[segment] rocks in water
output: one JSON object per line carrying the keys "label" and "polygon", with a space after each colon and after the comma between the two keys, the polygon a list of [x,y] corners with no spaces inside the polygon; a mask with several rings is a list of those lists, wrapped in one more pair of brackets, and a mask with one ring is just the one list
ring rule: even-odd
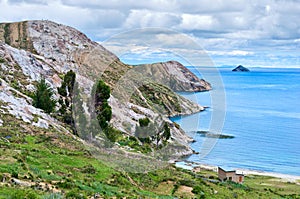
{"label": "rocks in water", "polygon": [[208,131],[196,131],[196,133],[201,134],[202,137],[216,138],[221,139],[231,139],[235,137],[233,135],[229,135],[223,134],[212,133]]}
{"label": "rocks in water", "polygon": [[238,72],[250,72],[250,70],[249,69],[244,67],[245,66],[240,65],[238,66],[231,71]]}

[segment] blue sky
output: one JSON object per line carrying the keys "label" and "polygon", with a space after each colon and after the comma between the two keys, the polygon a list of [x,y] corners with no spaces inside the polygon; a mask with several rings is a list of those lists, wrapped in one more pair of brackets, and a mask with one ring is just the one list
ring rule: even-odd
{"label": "blue sky", "polygon": [[[189,64],[192,55],[197,56],[206,52],[205,58],[210,58],[215,65],[237,65],[241,64],[250,67],[300,67],[300,2],[296,0],[186,0],[151,0],[147,1],[121,0],[102,1],[96,0],[85,1],[76,0],[0,0],[0,21],[5,22],[36,19],[47,19],[74,27],[85,33],[94,40],[101,43],[110,50],[120,56],[122,60],[128,63],[139,63],[163,61],[175,59]],[[145,31],[137,37],[136,31],[141,33],[141,29]],[[197,64],[206,64],[198,60]],[[148,28],[156,28],[155,32]],[[158,41],[165,45],[157,45]],[[191,55],[187,59],[185,55]]]}

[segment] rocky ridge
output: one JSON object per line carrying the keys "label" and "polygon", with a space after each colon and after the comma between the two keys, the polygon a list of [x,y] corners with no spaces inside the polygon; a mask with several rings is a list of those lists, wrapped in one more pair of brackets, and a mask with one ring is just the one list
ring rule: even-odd
{"label": "rocky ridge", "polygon": [[[0,24],[0,49],[1,105],[0,111],[11,114],[29,124],[45,128],[54,127],[68,131],[59,122],[49,115],[31,105],[31,100],[27,94],[33,91],[37,80],[44,76],[45,80],[55,91],[58,98],[57,88],[61,85],[63,74],[70,70],[76,71],[77,81],[84,94],[83,99],[88,96],[95,81],[100,77],[114,89],[110,101],[113,112],[112,125],[121,131],[131,134],[135,131],[138,119],[147,117],[154,121],[160,113],[155,105],[158,101],[163,107],[163,117],[159,120],[164,120],[171,124],[172,142],[182,145],[179,151],[174,151],[178,156],[192,154],[192,150],[187,146],[191,139],[179,128],[169,120],[168,116],[191,114],[205,109],[181,97],[172,91],[202,91],[211,89],[209,83],[199,79],[186,68],[179,63],[174,61],[165,63],[154,64],[150,67],[141,66],[146,69],[147,82],[134,87],[129,99],[125,100],[117,95],[127,96],[126,92],[118,87],[122,78],[138,67],[124,64],[113,54],[97,43],[90,40],[87,36],[73,28],[48,21],[30,21],[24,22]],[[136,69],[134,75],[140,72]],[[0,117],[0,121],[6,120]]]}

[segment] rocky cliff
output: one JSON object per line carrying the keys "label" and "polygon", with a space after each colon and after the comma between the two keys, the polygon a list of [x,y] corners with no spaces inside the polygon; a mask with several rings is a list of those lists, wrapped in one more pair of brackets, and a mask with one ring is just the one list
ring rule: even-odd
{"label": "rocky cliff", "polygon": [[[23,22],[0,24],[0,75],[2,84],[0,92],[1,111],[6,114],[11,114],[30,125],[36,125],[42,128],[54,127],[65,130],[64,126],[50,115],[46,114],[41,110],[34,108],[28,94],[34,90],[34,86],[39,79],[45,78],[47,83],[53,88],[58,99],[57,89],[61,84],[63,74],[70,70],[76,71],[76,79],[83,94],[82,98],[85,105],[88,103],[87,99],[96,80],[101,78],[112,88],[112,94],[109,102],[112,107],[113,113],[111,124],[116,128],[127,134],[133,135],[139,119],[147,117],[151,120],[158,119],[172,124],[168,116],[191,114],[205,109],[178,95],[173,91],[202,91],[211,89],[210,84],[198,78],[180,63],[173,61],[148,65],[133,66],[123,63],[113,54],[97,43],[92,41],[85,35],[74,28],[48,21],[27,21]],[[192,152],[188,145],[191,140],[177,125],[171,125],[172,143],[183,146],[179,151],[175,150],[173,154],[186,155]],[[6,120],[1,116],[0,121]]]}

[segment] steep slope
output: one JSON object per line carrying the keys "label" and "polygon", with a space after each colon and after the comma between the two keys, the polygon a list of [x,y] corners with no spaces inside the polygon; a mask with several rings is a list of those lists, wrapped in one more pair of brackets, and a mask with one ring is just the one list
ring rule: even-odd
{"label": "steep slope", "polygon": [[[97,43],[92,41],[82,33],[73,28],[52,22],[48,21],[28,21],[24,22],[0,24],[0,39],[7,44],[1,43],[0,48],[1,62],[1,76],[6,83],[26,95],[33,91],[36,81],[43,77],[56,90],[61,84],[61,76],[69,70],[75,71],[77,75],[77,81],[82,92],[83,103],[87,106],[93,83],[101,77],[113,90],[110,100],[113,112],[113,116],[111,124],[123,132],[133,135],[135,131],[139,119],[147,117],[152,121],[160,123],[163,121],[172,124],[168,117],[169,116],[189,114],[203,110],[204,108],[185,99],[173,92],[171,88],[177,91],[196,91],[209,90],[210,86],[206,81],[200,80],[183,66],[176,62],[171,62],[151,65],[151,67],[145,65],[137,66],[131,66],[123,63],[113,54]],[[191,140],[182,130],[175,125],[171,125],[172,143],[185,146],[174,152],[175,155],[186,155],[192,153],[191,149],[187,145]],[[58,98],[58,94],[56,91],[56,97]]]}

